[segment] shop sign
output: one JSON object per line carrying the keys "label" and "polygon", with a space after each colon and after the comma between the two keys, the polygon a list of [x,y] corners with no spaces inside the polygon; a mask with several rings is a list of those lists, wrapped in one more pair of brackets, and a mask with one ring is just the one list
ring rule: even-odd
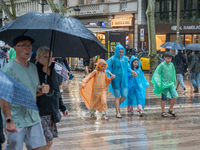
{"label": "shop sign", "polygon": [[111,19],[111,26],[113,27],[126,26],[132,26],[132,18],[128,19]]}
{"label": "shop sign", "polygon": [[144,28],[141,28],[140,31],[140,41],[144,41]]}
{"label": "shop sign", "polygon": [[[183,30],[200,30],[200,25],[191,25],[189,26],[180,26],[180,28],[178,29]],[[176,26],[171,26],[171,30],[176,31],[177,30],[177,26],[175,25]]]}

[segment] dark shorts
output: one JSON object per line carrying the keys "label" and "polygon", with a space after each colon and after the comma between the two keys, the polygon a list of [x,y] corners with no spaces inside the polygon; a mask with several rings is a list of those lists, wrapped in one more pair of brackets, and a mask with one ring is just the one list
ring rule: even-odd
{"label": "dark shorts", "polygon": [[43,128],[45,139],[46,137],[46,142],[52,141],[53,139],[58,137],[58,133],[56,125],[53,121],[51,115],[46,115],[48,116],[41,116],[41,123]]}
{"label": "dark shorts", "polygon": [[167,96],[163,94],[162,95],[161,100],[167,100]]}
{"label": "dark shorts", "polygon": [[91,59],[83,59],[83,63],[84,67],[87,66],[89,66],[90,60]]}

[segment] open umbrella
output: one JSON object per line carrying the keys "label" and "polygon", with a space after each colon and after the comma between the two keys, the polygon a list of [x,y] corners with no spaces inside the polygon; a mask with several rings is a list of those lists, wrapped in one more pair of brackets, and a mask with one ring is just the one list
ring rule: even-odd
{"label": "open umbrella", "polygon": [[193,44],[188,44],[186,47],[186,49],[190,50],[199,51],[200,51],[200,44],[199,43],[195,43]]}
{"label": "open umbrella", "polygon": [[163,47],[164,48],[176,50],[176,49],[179,50],[185,50],[186,49],[185,46],[179,43],[173,42],[167,42],[163,44],[159,47]]}
{"label": "open umbrella", "polygon": [[14,104],[20,105],[26,107],[36,110],[38,110],[38,108],[32,95],[30,91],[21,84],[18,82],[13,78],[9,76],[0,70],[0,98]]}
{"label": "open umbrella", "polygon": [[92,32],[87,29],[83,23],[76,19],[62,16],[56,13],[45,14],[41,13],[34,12],[30,12],[7,24],[0,29],[0,34],[1,40],[3,40],[10,45],[12,45],[12,41],[16,36],[24,35],[32,37],[35,41],[33,45],[33,51],[35,51],[41,46],[48,46],[53,52],[53,56],[58,57],[62,56],[63,57],[73,57],[90,58],[99,54],[107,52],[106,48],[103,45],[94,35]]}

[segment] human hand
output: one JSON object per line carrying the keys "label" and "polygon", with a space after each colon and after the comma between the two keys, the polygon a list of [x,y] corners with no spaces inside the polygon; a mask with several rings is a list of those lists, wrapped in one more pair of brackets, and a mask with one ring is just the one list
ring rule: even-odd
{"label": "human hand", "polygon": [[12,120],[11,122],[7,122],[6,125],[6,129],[5,127],[6,131],[13,133],[18,132],[17,128],[14,122]]}
{"label": "human hand", "polygon": [[132,75],[130,76],[134,77],[132,76],[136,77],[137,75],[137,73],[136,72],[132,72]]}
{"label": "human hand", "polygon": [[82,85],[83,90],[85,87],[85,85]]}
{"label": "human hand", "polygon": [[49,89],[50,89],[48,84],[44,84],[43,82],[42,87],[42,93],[49,93]]}
{"label": "human hand", "polygon": [[117,76],[112,74],[111,76],[111,80],[115,78]]}
{"label": "human hand", "polygon": [[68,110],[66,110],[62,112],[65,117],[68,116]]}
{"label": "human hand", "polygon": [[73,73],[71,70],[69,73]]}

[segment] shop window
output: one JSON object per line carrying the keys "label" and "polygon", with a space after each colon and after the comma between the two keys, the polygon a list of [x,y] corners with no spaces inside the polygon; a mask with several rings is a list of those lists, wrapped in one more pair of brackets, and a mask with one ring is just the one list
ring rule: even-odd
{"label": "shop window", "polygon": [[198,0],[192,0],[192,9],[198,9]]}
{"label": "shop window", "polygon": [[193,41],[191,42],[196,43],[200,43],[200,34],[196,34],[194,35],[193,36]]}
{"label": "shop window", "polygon": [[187,35],[186,33],[185,38],[185,46],[187,46],[187,45],[192,43],[192,35]]}
{"label": "shop window", "polygon": [[[174,35],[170,35],[170,42],[177,42],[177,38],[175,34]],[[181,42],[180,43],[184,45],[184,35],[180,35],[180,38]]]}
{"label": "shop window", "polygon": [[166,35],[165,34],[163,35],[156,35],[156,47],[157,51],[165,51],[165,48],[159,47],[166,42]]}

